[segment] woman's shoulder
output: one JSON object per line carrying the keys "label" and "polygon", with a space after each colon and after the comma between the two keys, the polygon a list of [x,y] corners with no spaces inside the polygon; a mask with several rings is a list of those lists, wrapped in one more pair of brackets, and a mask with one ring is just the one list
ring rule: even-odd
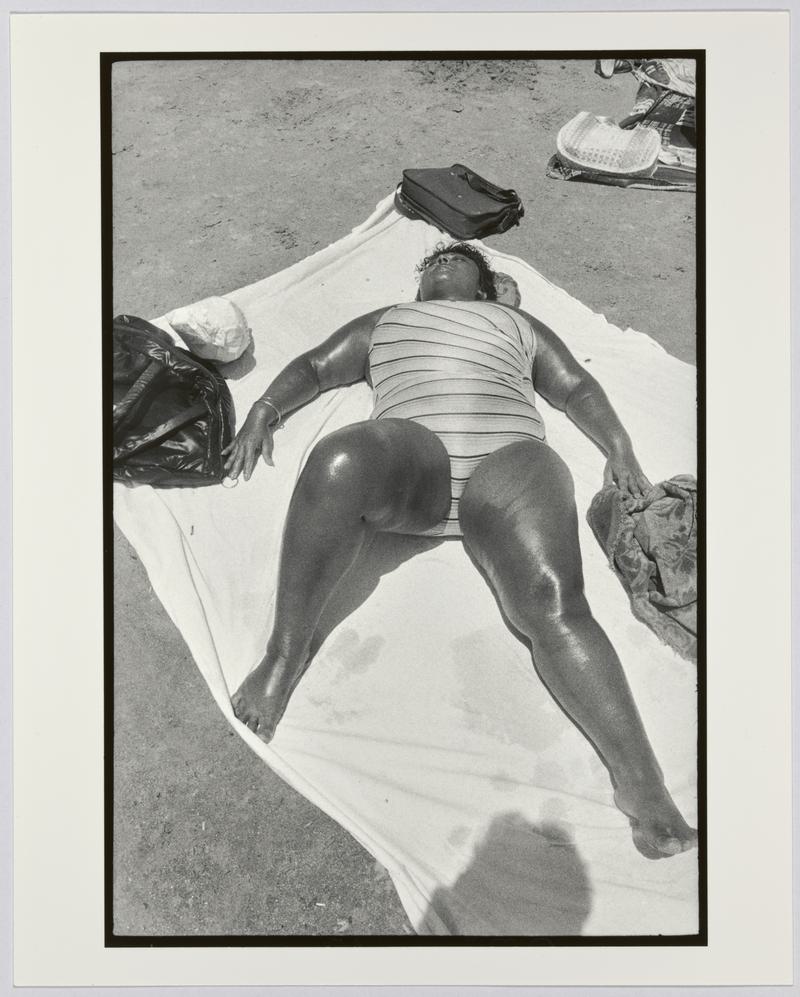
{"label": "woman's shoulder", "polygon": [[421,305],[422,303],[417,301],[417,302],[412,301],[410,302],[398,302],[385,306],[377,311],[380,319],[394,311]]}

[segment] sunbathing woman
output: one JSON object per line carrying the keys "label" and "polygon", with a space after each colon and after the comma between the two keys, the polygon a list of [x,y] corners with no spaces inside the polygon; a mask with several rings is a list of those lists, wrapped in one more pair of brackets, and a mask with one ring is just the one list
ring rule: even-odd
{"label": "sunbathing woman", "polygon": [[544,425],[535,405],[534,390],[569,417],[607,456],[606,476],[634,498],[651,487],[633,452],[631,442],[603,391],[551,330],[522,310],[497,303],[493,270],[473,246],[458,244],[437,251],[421,263],[418,301],[380,309],[347,323],[322,344],[288,364],[256,402],[227,452],[226,473],[249,479],[260,454],[271,463],[273,430],[282,418],[328,389],[366,379],[375,390],[372,419],[333,432],[314,447],[294,489],[284,529],[273,630],[263,659],[232,697],[235,715],[264,741],[269,741],[306,666],[314,632],[325,604],[375,531],[460,538],[490,582],[508,619],[530,641],[536,669],[555,699],[587,737],[610,772],[617,806],[629,817],[638,849],[652,859],[676,854],[696,844],[696,833],[686,824],[667,791],[616,652],[591,613],[584,594],[573,483],[565,463],[546,443]]}

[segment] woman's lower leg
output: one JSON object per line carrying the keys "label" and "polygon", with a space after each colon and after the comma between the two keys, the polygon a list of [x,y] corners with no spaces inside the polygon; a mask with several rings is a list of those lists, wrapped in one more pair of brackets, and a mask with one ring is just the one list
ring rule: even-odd
{"label": "woman's lower leg", "polygon": [[582,593],[574,606],[552,614],[533,613],[529,635],[537,671],[555,699],[593,745],[610,772],[616,805],[631,821],[635,845],[647,858],[659,858],[681,852],[696,844],[696,834],[685,821],[665,786],[663,775],[643,725],[620,661],[607,636],[591,614]]}
{"label": "woman's lower leg", "polygon": [[263,658],[232,697],[235,715],[265,741],[270,740],[293,691],[306,668],[314,634],[326,604],[363,549],[378,530],[393,529],[413,533],[417,526],[434,526],[438,509],[449,502],[449,465],[440,442],[422,427],[386,420],[393,425],[362,424],[337,432],[316,446],[298,480],[287,515],[280,558],[273,628]]}
{"label": "woman's lower leg", "polygon": [[557,701],[591,741],[609,769],[616,784],[661,780],[662,774],[647,736],[620,660],[606,634],[592,615],[584,595],[581,591],[571,597],[566,605],[553,606],[549,610],[532,607],[525,622],[525,631],[530,640],[537,671]]}
{"label": "woman's lower leg", "polygon": [[489,578],[509,619],[530,641],[536,670],[559,705],[587,737],[610,772],[617,804],[632,821],[636,846],[650,858],[673,854],[695,844],[696,835],[681,816],[669,794],[617,653],[590,611],[585,595],[571,478],[558,457],[539,446],[511,446],[487,459],[469,482],[460,506],[466,544]]}
{"label": "woman's lower leg", "polygon": [[274,623],[266,653],[306,659],[315,630],[326,604],[375,531],[361,516],[356,505],[339,509],[330,504],[311,502],[301,492],[292,499],[284,532],[278,575]]}

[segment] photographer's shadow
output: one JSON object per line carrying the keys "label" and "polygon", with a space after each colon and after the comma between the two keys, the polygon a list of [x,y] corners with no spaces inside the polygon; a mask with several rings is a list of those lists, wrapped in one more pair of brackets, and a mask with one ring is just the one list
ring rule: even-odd
{"label": "photographer's shadow", "polygon": [[591,910],[591,887],[584,865],[565,825],[552,819],[533,824],[519,813],[509,812],[495,817],[484,839],[476,849],[471,863],[450,888],[436,889],[419,934],[521,937],[570,937],[580,935]]}

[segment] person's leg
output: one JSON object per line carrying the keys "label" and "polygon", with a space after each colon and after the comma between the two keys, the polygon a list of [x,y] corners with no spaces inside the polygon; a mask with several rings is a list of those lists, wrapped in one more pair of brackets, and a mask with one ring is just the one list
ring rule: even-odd
{"label": "person's leg", "polygon": [[285,524],[279,568],[275,620],[264,658],[231,698],[236,716],[265,741],[270,740],[307,662],[312,638],[324,607],[368,539],[377,531],[420,534],[439,523],[450,507],[450,468],[448,456],[440,440],[426,428],[406,420],[384,419],[355,424],[335,432],[319,442],[312,451],[295,487]]}
{"label": "person's leg", "polygon": [[555,699],[588,738],[611,773],[617,806],[630,818],[635,842],[642,854],[654,858],[675,854],[696,845],[696,833],[685,823],[665,787],[661,771],[647,737],[620,662],[606,634],[593,617],[584,594],[572,476],[561,459],[545,443],[524,442],[505,447],[479,464],[461,498],[460,513],[465,545],[490,581],[510,622],[531,641],[535,668]]}

